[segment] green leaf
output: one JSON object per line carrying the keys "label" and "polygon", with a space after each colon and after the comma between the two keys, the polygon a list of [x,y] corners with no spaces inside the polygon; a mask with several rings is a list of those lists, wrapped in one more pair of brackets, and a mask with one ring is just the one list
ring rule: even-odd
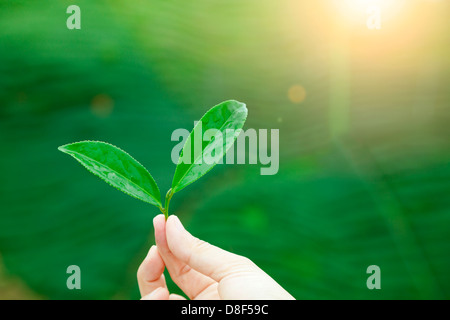
{"label": "green leaf", "polygon": [[[201,177],[214,167],[233,144],[240,132],[246,120],[248,111],[244,103],[232,100],[221,103],[210,109],[200,120],[195,126],[187,139],[182,151],[177,165],[172,184],[172,193],[177,192]],[[216,129],[216,133],[211,135],[208,140],[208,133],[204,135],[209,129]],[[210,130],[209,134],[214,131]]]}
{"label": "green leaf", "polygon": [[88,170],[99,177],[112,186],[125,193],[131,196],[156,206],[161,207],[161,198],[159,188],[150,173],[138,162],[128,154],[122,150],[114,146],[104,142],[96,141],[83,141],[61,146],[57,149],[72,156]]}

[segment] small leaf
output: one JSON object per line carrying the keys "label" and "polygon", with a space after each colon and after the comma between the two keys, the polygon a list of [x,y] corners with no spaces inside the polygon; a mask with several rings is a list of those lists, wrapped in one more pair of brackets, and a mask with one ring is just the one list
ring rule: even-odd
{"label": "small leaf", "polygon": [[61,146],[57,149],[72,156],[86,168],[91,172],[99,177],[115,188],[131,196],[156,206],[161,207],[161,198],[159,188],[150,173],[138,162],[124,151],[114,146],[104,142],[96,141],[83,141]]}
{"label": "small leaf", "polygon": [[[195,126],[187,139],[182,151],[177,165],[172,184],[172,191],[177,192],[198,179],[212,169],[233,144],[240,132],[246,120],[248,111],[245,104],[233,100],[229,100],[221,103],[210,109],[200,120]],[[205,132],[211,129],[216,129],[217,133],[211,136],[209,140],[204,141]],[[215,161],[203,161],[208,158]]]}

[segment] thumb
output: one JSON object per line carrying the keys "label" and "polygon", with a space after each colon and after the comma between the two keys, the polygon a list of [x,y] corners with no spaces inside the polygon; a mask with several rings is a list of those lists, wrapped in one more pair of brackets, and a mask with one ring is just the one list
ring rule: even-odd
{"label": "thumb", "polygon": [[166,225],[166,234],[168,246],[173,255],[180,260],[188,265],[193,269],[213,279],[219,283],[223,278],[236,272],[252,272],[259,271],[259,268],[247,258],[229,252],[212,245],[193,236],[188,232],[184,228],[177,216],[171,215],[168,219]]}

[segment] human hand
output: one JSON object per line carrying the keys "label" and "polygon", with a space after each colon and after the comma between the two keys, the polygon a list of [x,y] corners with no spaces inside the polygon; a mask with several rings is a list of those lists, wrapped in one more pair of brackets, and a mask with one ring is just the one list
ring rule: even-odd
{"label": "human hand", "polygon": [[192,236],[189,232],[185,230],[178,217],[171,215],[166,222],[164,215],[160,214],[153,219],[155,234],[156,246],[151,247],[147,256],[139,267],[137,275],[139,287],[143,300],[181,300],[186,298],[179,295],[169,293],[163,273],[166,266],[172,279],[190,299],[225,300],[270,300],[280,299],[285,300],[294,298],[268,275],[247,258],[228,252]]}

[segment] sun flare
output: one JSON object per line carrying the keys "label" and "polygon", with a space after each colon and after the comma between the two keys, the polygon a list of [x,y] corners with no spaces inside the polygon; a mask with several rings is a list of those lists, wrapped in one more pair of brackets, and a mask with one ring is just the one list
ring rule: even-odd
{"label": "sun flare", "polygon": [[401,13],[404,8],[406,1],[404,0],[333,0],[335,6],[339,14],[351,23],[355,23],[367,18],[371,9],[376,8],[380,9],[381,15],[383,20],[389,20],[397,16]]}

